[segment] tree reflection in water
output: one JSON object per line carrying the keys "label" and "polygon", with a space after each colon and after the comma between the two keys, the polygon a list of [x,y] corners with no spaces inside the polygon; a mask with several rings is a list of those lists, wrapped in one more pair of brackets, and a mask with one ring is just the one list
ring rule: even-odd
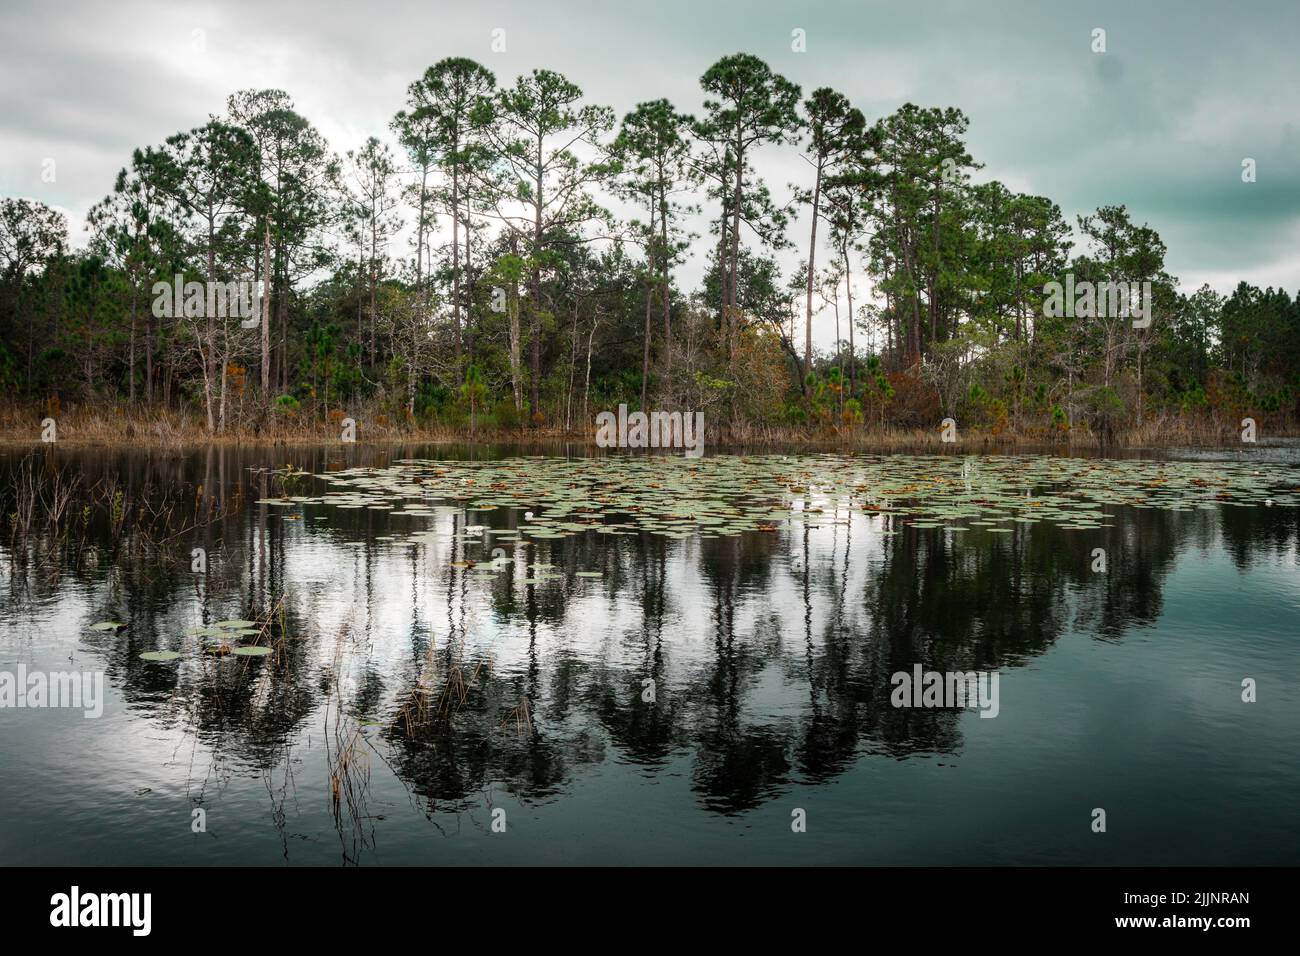
{"label": "tree reflection in water", "polygon": [[[843,507],[825,513],[823,523],[710,539],[588,534],[511,544],[499,575],[462,565],[483,550],[465,526],[515,527],[520,517],[509,508],[469,515],[446,507],[417,525],[375,509],[277,508],[255,502],[313,479],[274,471],[286,456],[307,473],[402,456],[362,448],[265,451],[210,448],[192,454],[59,452],[46,464],[89,488],[111,480],[129,503],[171,493],[172,538],[94,516],[73,541],[41,528],[5,544],[8,619],[77,594],[91,620],[110,613],[129,626],[119,633],[86,632],[79,639],[129,708],[155,725],[182,731],[190,746],[190,793],[200,807],[234,764],[261,772],[288,857],[287,805],[327,798],[346,860],[355,862],[373,842],[376,814],[366,801],[373,774],[394,774],[433,827],[481,809],[503,790],[526,802],[560,795],[583,769],[614,762],[649,777],[685,760],[699,807],[723,816],[750,811],[798,785],[830,782],[864,759],[958,754],[963,745],[961,711],[891,707],[889,675],[918,663],[937,671],[1005,670],[1024,666],[1073,631],[1113,643],[1161,616],[1164,583],[1181,552],[1220,545],[1241,568],[1297,547],[1297,509],[1228,507],[1188,512],[1106,507],[1112,527],[1067,531],[1048,523],[1015,525],[1007,534],[925,528]],[[262,621],[275,606],[283,608],[283,636],[268,659],[205,656],[188,628],[242,615]],[[305,783],[294,776],[295,751],[322,740],[330,779]],[[180,649],[182,661],[165,667],[138,659],[148,649]],[[415,526],[443,533],[415,543],[384,538]],[[526,585],[527,567],[550,564],[556,577]],[[1093,548],[1107,549],[1107,573],[1091,571]],[[195,547],[207,555],[207,574],[190,571]]]}

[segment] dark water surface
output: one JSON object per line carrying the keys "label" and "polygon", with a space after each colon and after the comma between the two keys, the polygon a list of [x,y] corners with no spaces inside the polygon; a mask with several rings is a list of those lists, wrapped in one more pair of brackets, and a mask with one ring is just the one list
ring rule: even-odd
{"label": "dark water surface", "polygon": [[[1290,505],[1169,510],[1108,504],[1101,528],[1016,523],[1009,530],[922,528],[831,500],[813,520],[710,538],[631,532],[493,542],[490,534],[526,521],[521,509],[468,510],[452,501],[428,502],[428,516],[316,501],[262,504],[275,496],[318,498],[328,488],[318,473],[418,458],[492,457],[490,449],[336,447],[175,451],[42,450],[35,455],[75,485],[69,515],[98,495],[110,508],[71,540],[34,528],[0,541],[0,670],[102,672],[106,701],[98,719],[71,708],[0,708],[0,864],[481,864],[485,863],[1300,864],[1300,509]],[[892,707],[890,675],[918,664],[939,670],[998,670],[999,712]],[[252,620],[268,657],[204,654],[213,634],[189,633],[228,619]],[[12,485],[25,450],[0,451],[0,484]],[[497,575],[482,572],[490,546],[503,548]],[[141,652],[178,651],[175,661],[141,661]],[[1257,702],[1242,702],[1242,679],[1257,681]],[[1106,833],[1092,832],[1093,809],[1106,810]],[[206,553],[207,573],[191,571],[194,548]],[[1091,569],[1096,547],[1107,551],[1106,573]],[[114,492],[134,514],[112,518]],[[791,831],[794,811],[806,813],[806,832]],[[206,832],[194,832],[195,810],[205,811]]]}

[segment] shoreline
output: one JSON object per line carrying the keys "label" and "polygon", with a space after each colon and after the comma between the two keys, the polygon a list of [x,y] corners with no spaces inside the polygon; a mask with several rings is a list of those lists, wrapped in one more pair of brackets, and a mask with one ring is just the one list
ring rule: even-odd
{"label": "shoreline", "polygon": [[[582,432],[555,425],[514,425],[410,424],[361,410],[354,419],[339,411],[326,420],[287,419],[235,424],[223,432],[209,433],[202,418],[165,408],[90,407],[79,405],[42,411],[30,407],[0,406],[0,448],[21,448],[57,444],[80,448],[190,449],[212,447],[283,448],[355,444],[379,447],[439,446],[585,449],[589,453],[632,451],[667,454],[679,448],[628,447],[602,440],[599,419]],[[998,427],[963,426],[948,417],[930,427],[886,427],[870,424],[723,424],[704,430],[704,454],[721,449],[853,453],[996,453],[1029,452],[1067,455],[1149,452],[1175,448],[1228,451],[1277,446],[1300,441],[1300,425],[1285,415],[1234,413],[1195,418],[1161,414],[1113,431],[1106,440],[1086,423],[1056,426],[1030,420]]]}
{"label": "shoreline", "polygon": [[[1107,453],[1135,453],[1182,449],[1223,452],[1285,447],[1300,443],[1300,432],[1279,433],[1248,443],[1207,436],[1171,435],[1165,440],[1152,440],[1148,435],[1134,442],[1121,437],[1106,444],[1086,434],[1075,439],[1044,440],[1043,436],[969,433],[952,441],[943,441],[935,434],[917,431],[835,437],[816,437],[775,434],[738,436],[726,435],[704,442],[704,455],[742,450],[783,452],[1010,454],[1025,453],[1065,455]],[[332,434],[252,435],[241,434],[168,436],[128,435],[59,436],[56,441],[44,441],[38,436],[0,434],[0,451],[29,450],[52,446],[89,449],[189,450],[207,448],[306,448],[346,445],[393,448],[417,446],[534,448],[539,449],[580,448],[595,454],[647,453],[652,454],[680,454],[681,448],[602,447],[594,437],[546,431],[462,435],[439,433],[386,433],[344,441]]]}

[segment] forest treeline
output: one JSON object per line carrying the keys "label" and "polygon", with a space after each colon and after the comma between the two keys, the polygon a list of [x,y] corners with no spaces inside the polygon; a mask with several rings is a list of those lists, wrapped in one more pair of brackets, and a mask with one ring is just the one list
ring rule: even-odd
{"label": "forest treeline", "polygon": [[[689,116],[664,99],[643,102],[620,120],[559,73],[538,69],[506,86],[477,61],[445,58],[413,81],[389,125],[398,150],[373,137],[338,156],[282,90],[243,90],[230,96],[223,114],[135,152],[88,217],[89,247],[70,251],[65,217],[37,201],[6,198],[0,208],[0,381],[10,399],[43,413],[73,404],[143,411],[165,408],[190,414],[211,433],[252,432],[349,417],[393,425],[588,430],[597,411],[618,406],[705,410],[713,427],[761,425],[819,432],[933,427],[943,415],[994,432],[1041,434],[1077,429],[1106,433],[1157,421],[1236,423],[1244,414],[1289,427],[1300,399],[1300,299],[1242,283],[1226,298],[1208,287],[1180,294],[1158,233],[1115,204],[1068,221],[1053,201],[973,179],[980,167],[963,143],[968,120],[959,109],[906,106],[871,120],[834,89],[802,90],[754,55],[723,57],[701,76],[704,107]],[[1048,282],[1149,284],[1149,324],[1103,307],[1087,315],[1048,307]],[[181,283],[263,283],[251,314],[169,291]],[[779,149],[801,155],[802,181],[773,185],[758,175],[754,159]],[[699,288],[684,289],[676,273],[691,249],[703,250],[708,265]],[[835,325],[835,349],[813,349],[813,319]],[[794,273],[782,272],[777,254],[793,247],[802,258]]]}

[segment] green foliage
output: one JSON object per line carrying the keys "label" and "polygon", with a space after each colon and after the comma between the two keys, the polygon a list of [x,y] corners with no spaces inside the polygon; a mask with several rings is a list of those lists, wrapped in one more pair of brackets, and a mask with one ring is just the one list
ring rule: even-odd
{"label": "green foliage", "polygon": [[1128,411],[1122,398],[1116,389],[1108,386],[1098,386],[1088,391],[1082,403],[1085,416],[1093,431],[1109,437],[1124,421]]}
{"label": "green foliage", "polygon": [[[703,110],[690,118],[665,99],[646,99],[614,125],[614,115],[559,73],[539,68],[503,86],[486,67],[460,56],[441,60],[413,80],[392,122],[403,158],[371,136],[339,157],[282,90],[242,90],[229,97],[225,111],[123,157],[123,168],[88,217],[89,247],[69,253],[64,217],[32,199],[0,201],[0,386],[23,402],[43,402],[53,396],[183,406],[220,430],[242,404],[321,421],[357,403],[424,423],[515,428],[534,422],[584,428],[581,415],[618,405],[699,409],[733,423],[926,427],[948,412],[984,427],[1034,430],[1079,421],[1108,434],[1153,414],[1296,416],[1300,384],[1300,302],[1281,289],[1240,284],[1225,296],[1207,287],[1181,295],[1159,234],[1120,205],[1104,205],[1077,220],[1078,250],[1059,207],[1046,197],[1021,194],[994,180],[975,184],[964,112],[909,103],[871,122],[841,93],[823,86],[808,94],[751,53],[725,56],[702,74]],[[267,354],[258,322],[246,328],[237,317],[154,315],[153,285],[184,282],[268,281]],[[1049,314],[1047,287],[1070,282],[1150,282],[1153,323],[1137,328],[1125,316]],[[788,196],[775,196],[753,165],[755,150],[801,150],[807,171]],[[810,323],[828,324],[830,310],[849,327],[831,356],[807,352]],[[677,287],[674,272],[693,244],[704,249],[705,274],[697,290]],[[785,273],[776,254],[807,238],[806,263]],[[803,205],[819,231],[794,237],[788,214]],[[707,237],[685,231],[697,210],[712,224]],[[610,199],[630,204],[630,221],[615,222]],[[809,298],[818,290],[827,308],[810,320]],[[847,299],[864,284],[872,290],[867,302]],[[221,375],[226,362],[248,374]]]}

